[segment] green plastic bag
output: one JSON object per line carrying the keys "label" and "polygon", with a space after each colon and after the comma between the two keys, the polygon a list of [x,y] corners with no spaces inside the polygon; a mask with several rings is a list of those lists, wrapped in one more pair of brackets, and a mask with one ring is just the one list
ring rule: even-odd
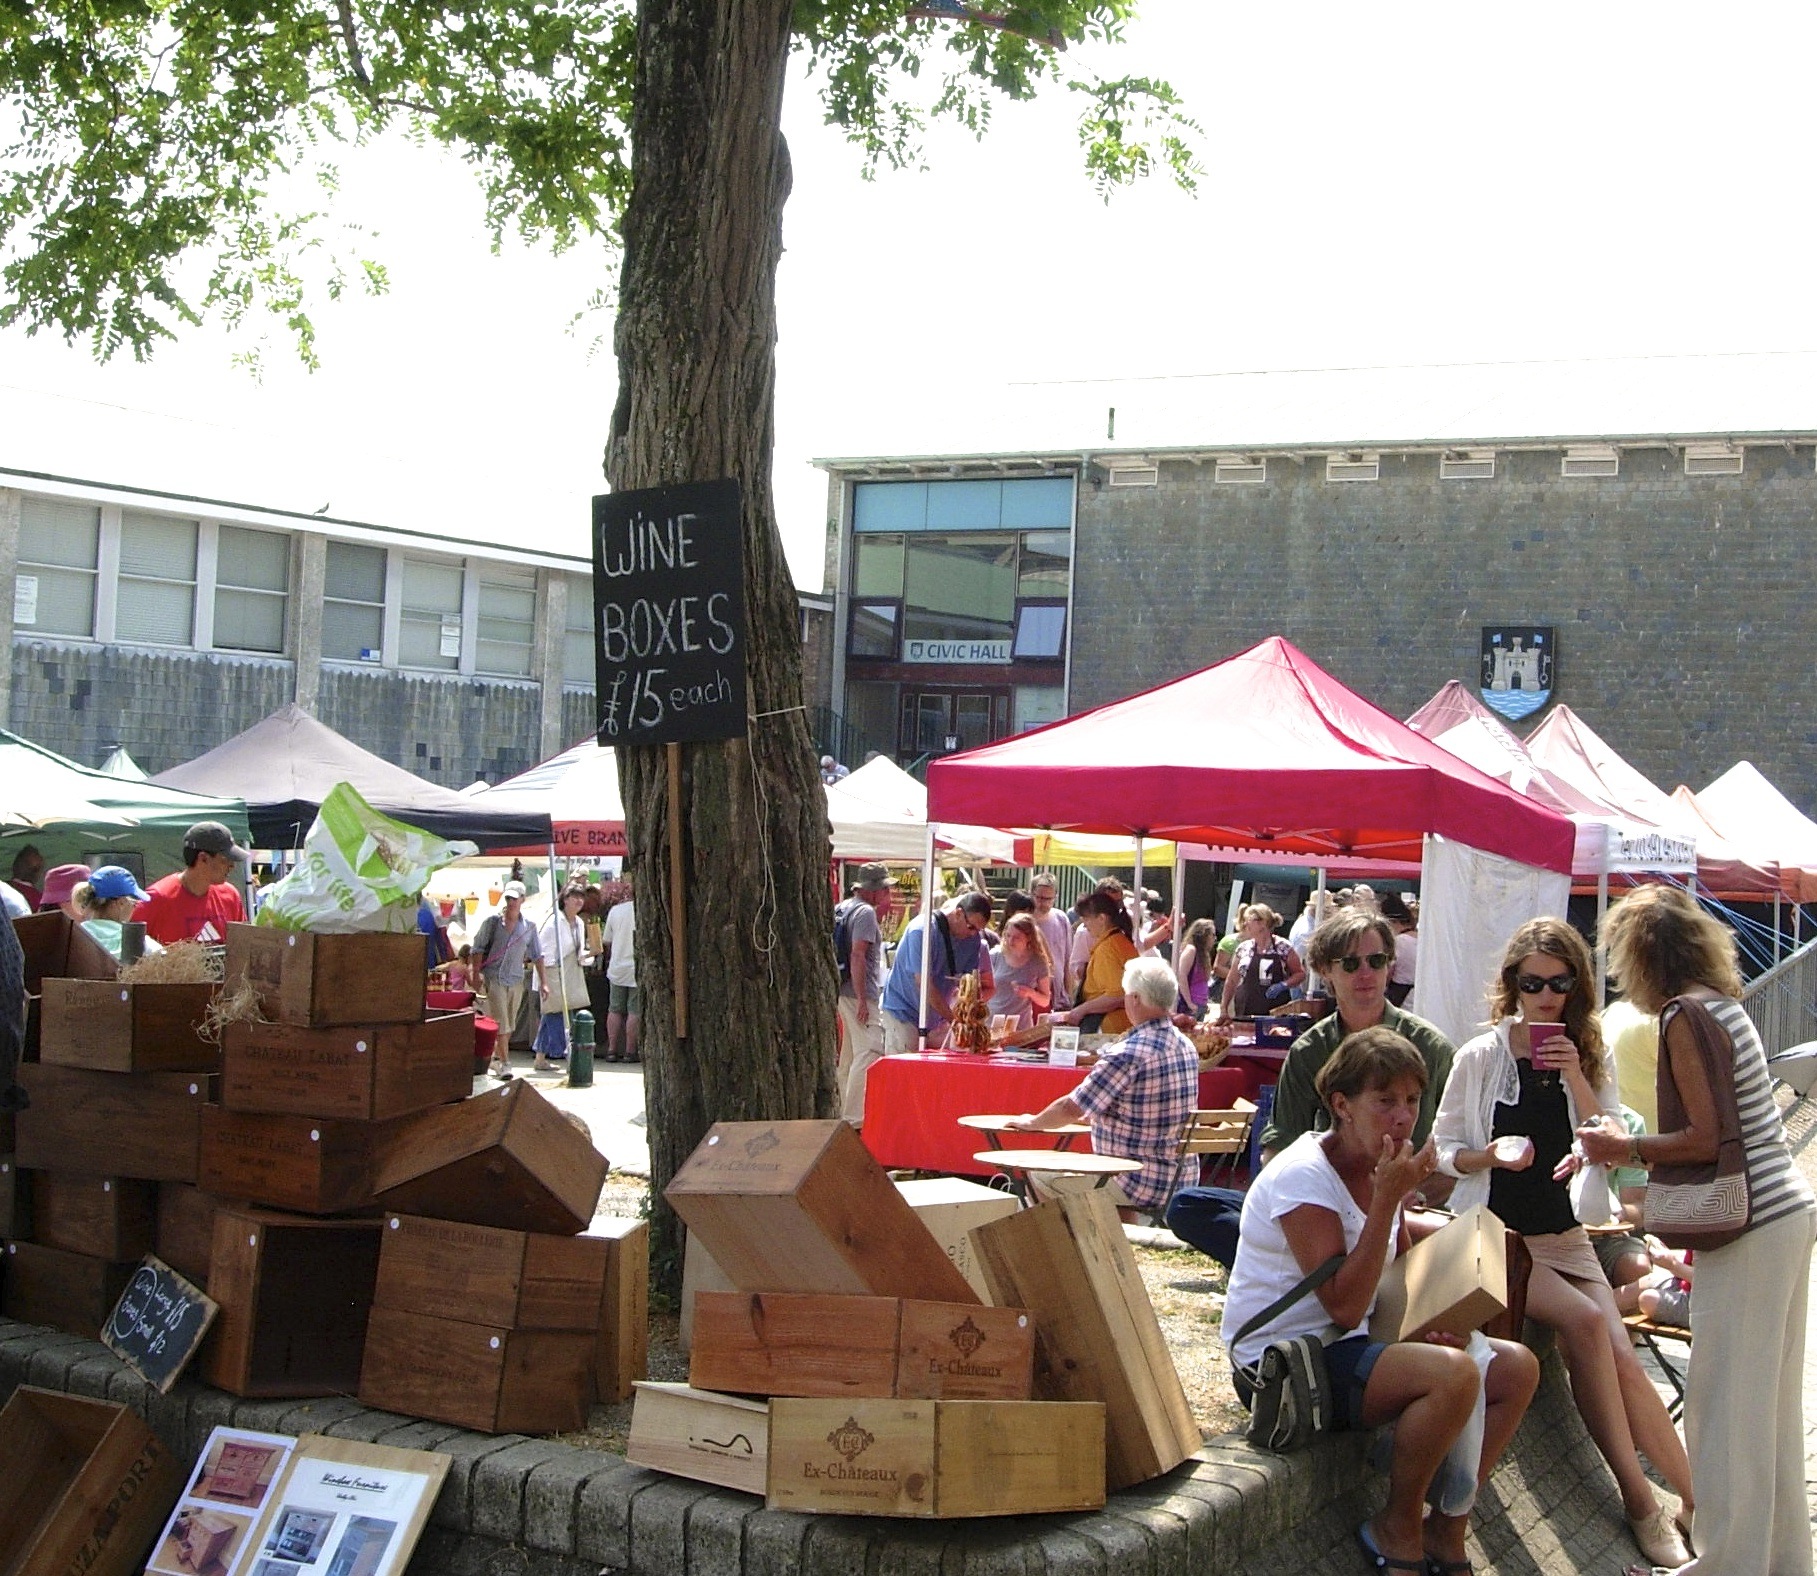
{"label": "green plastic bag", "polygon": [[304,841],[303,856],[296,869],[264,892],[255,917],[258,925],[330,933],[415,931],[420,893],[436,870],[478,851],[471,841],[447,841],[375,811],[347,782],[330,789]]}

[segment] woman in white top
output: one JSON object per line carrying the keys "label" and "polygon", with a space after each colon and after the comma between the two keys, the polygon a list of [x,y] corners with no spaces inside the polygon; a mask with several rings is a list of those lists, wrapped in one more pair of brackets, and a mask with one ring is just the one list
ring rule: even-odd
{"label": "woman in white top", "polygon": [[[1434,1126],[1440,1170],[1460,1179],[1449,1205],[1458,1212],[1486,1202],[1508,1227],[1521,1233],[1534,1260],[1525,1313],[1556,1332],[1578,1410],[1620,1487],[1626,1515],[1639,1549],[1655,1564],[1675,1569],[1690,1558],[1678,1527],[1688,1524],[1692,1498],[1689,1458],[1663,1403],[1639,1362],[1582,1221],[1604,1224],[1610,1217],[1608,1177],[1602,1166],[1584,1167],[1573,1147],[1574,1129],[1605,1113],[1620,1122],[1620,1105],[1593,1004],[1594,963],[1582,937],[1561,918],[1540,918],[1521,925],[1508,944],[1490,1000],[1493,1028],[1459,1048]],[[1640,1465],[1637,1447],[1683,1498],[1683,1506],[1657,1492]]]}
{"label": "woman in white top", "polygon": [[[1415,1151],[1410,1142],[1427,1076],[1424,1059],[1407,1039],[1379,1025],[1347,1037],[1317,1075],[1316,1087],[1332,1119],[1330,1131],[1304,1133],[1269,1164],[1247,1193],[1222,1327],[1232,1336],[1331,1257],[1344,1256],[1342,1267],[1313,1292],[1231,1345],[1239,1396],[1250,1397],[1241,1369],[1252,1368],[1271,1341],[1313,1334],[1325,1344],[1338,1428],[1369,1428],[1395,1422],[1388,1502],[1380,1514],[1357,1531],[1365,1556],[1381,1570],[1464,1572],[1468,1516],[1421,1515],[1433,1477],[1473,1412],[1479,1384],[1476,1365],[1449,1335],[1385,1345],[1357,1332],[1371,1314],[1383,1270],[1409,1243],[1399,1203],[1435,1169],[1433,1144]],[[1498,1340],[1483,1388],[1487,1408],[1478,1484],[1485,1480],[1523,1415],[1538,1382],[1538,1361],[1524,1347]]]}
{"label": "woman in white top", "polygon": [[545,964],[547,987],[541,1003],[542,1014],[535,1043],[535,1071],[556,1071],[569,1052],[566,1014],[589,1007],[589,999],[584,966],[590,959],[584,950],[584,927],[579,915],[585,899],[584,887],[570,884],[559,893],[558,910],[550,915],[539,929],[539,940]]}

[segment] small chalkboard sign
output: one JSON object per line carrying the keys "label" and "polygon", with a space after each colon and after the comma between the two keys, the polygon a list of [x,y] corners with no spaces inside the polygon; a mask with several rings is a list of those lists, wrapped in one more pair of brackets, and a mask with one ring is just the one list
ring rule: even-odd
{"label": "small chalkboard sign", "polygon": [[741,737],[747,732],[741,489],[736,479],[599,495],[593,502],[596,679],[599,711],[598,742],[603,746],[696,742]]}
{"label": "small chalkboard sign", "polygon": [[134,1274],[110,1316],[101,1336],[103,1343],[158,1390],[167,1393],[196,1351],[218,1312],[218,1305],[187,1279],[154,1256],[148,1255]]}

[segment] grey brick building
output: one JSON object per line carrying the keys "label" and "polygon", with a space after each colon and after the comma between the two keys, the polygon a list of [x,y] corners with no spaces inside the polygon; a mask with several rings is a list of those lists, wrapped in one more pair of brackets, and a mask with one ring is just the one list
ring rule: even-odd
{"label": "grey brick building", "polygon": [[[1796,430],[1546,432],[1541,420],[1478,438],[1460,415],[1408,402],[1406,437],[1269,443],[1247,434],[1295,428],[1293,412],[1206,419],[1206,442],[1184,441],[1193,423],[1175,405],[1162,442],[821,460],[830,477],[828,572],[834,595],[833,703],[871,742],[906,763],[1082,710],[1189,672],[1279,632],[1385,710],[1406,717],[1452,677],[1477,687],[1485,629],[1536,625],[1556,632],[1553,702],[1567,702],[1654,782],[1698,788],[1746,757],[1805,810],[1817,805],[1817,617],[1817,421]],[[1242,442],[1211,442],[1232,425],[1246,429]],[[1015,511],[1006,501],[1013,489],[1032,489]]]}

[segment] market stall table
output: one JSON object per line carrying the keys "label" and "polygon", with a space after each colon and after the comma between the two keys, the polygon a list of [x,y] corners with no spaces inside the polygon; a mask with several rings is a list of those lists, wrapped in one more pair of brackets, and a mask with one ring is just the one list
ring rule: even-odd
{"label": "market stall table", "polygon": [[1129,1175],[1142,1169],[1142,1163],[1128,1158],[1087,1153],[1019,1149],[982,1151],[974,1155],[972,1159],[1010,1178],[1012,1191],[1026,1203],[1037,1180],[1062,1177],[1093,1177],[1093,1188],[1101,1188],[1114,1177]]}
{"label": "market stall table", "polygon": [[[974,1139],[959,1119],[979,1112],[1036,1112],[1077,1087],[1089,1069],[1026,1062],[1014,1058],[945,1053],[884,1056],[869,1069],[863,1139],[877,1160],[886,1167],[988,1178],[992,1169],[974,1159]],[[1197,1103],[1200,1108],[1225,1108],[1241,1097],[1254,1098],[1244,1069],[1218,1066],[1199,1073]],[[1007,1150],[1050,1148],[1046,1134],[1005,1132],[1001,1141]]]}
{"label": "market stall table", "polygon": [[[1012,1126],[1018,1119],[1021,1113],[967,1115],[958,1118],[959,1125],[969,1130],[984,1133],[998,1149],[1004,1148],[1004,1134],[1021,1131]],[[1029,1136],[1045,1137],[1054,1141],[1051,1146],[1057,1153],[1072,1150],[1074,1140],[1082,1136],[1089,1138],[1089,1125],[1074,1123],[1029,1132]]]}

